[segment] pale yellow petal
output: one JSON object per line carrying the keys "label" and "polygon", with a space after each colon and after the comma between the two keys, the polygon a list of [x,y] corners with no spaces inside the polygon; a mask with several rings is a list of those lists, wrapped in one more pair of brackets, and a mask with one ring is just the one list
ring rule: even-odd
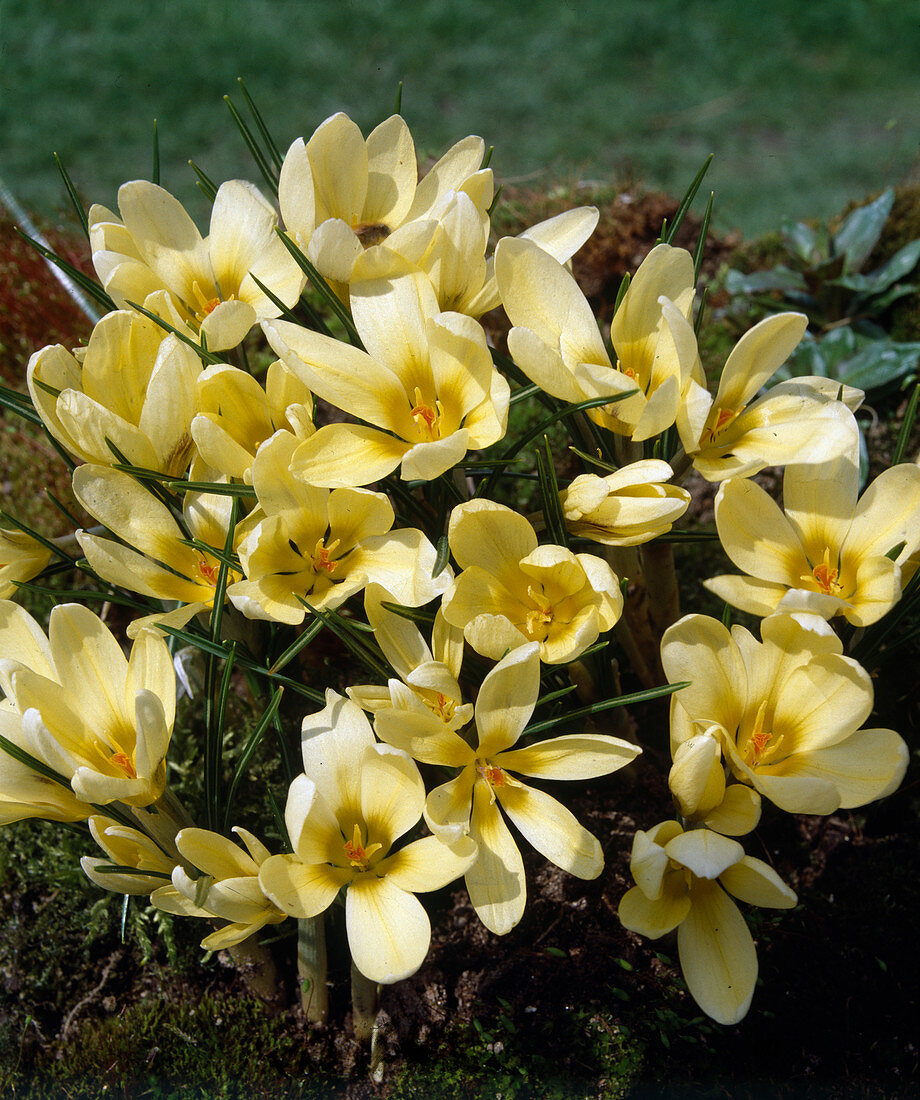
{"label": "pale yellow petal", "polygon": [[385,984],[393,983],[409,976],[421,966],[430,945],[430,923],[423,907],[415,896],[384,878],[369,873],[356,877],[349,887],[346,897],[346,925],[349,947],[355,967],[370,981]]}
{"label": "pale yellow petal", "polygon": [[522,784],[507,782],[496,790],[498,801],[516,827],[535,849],[557,866],[582,879],[595,879],[603,868],[603,853],[597,838],[582,826],[570,811],[555,799],[543,792]]}
{"label": "pale yellow petal", "polygon": [[342,886],[351,880],[354,872],[349,868],[333,867],[325,864],[307,865],[300,862],[295,855],[277,855],[269,858],[262,865],[259,872],[259,883],[267,898],[281,910],[289,915],[302,919],[314,917],[321,913],[331,905]]}

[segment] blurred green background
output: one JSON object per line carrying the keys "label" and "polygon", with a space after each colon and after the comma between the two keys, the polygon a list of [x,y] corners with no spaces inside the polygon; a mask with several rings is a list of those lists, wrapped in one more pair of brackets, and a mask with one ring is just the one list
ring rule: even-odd
{"label": "blurred green background", "polygon": [[63,192],[49,153],[57,149],[86,198],[112,205],[120,181],[150,174],[152,118],[159,119],[163,184],[203,214],[187,161],[192,157],[215,180],[256,174],[221,98],[228,92],[241,104],[235,78],[242,76],[282,147],[338,109],[346,110],[366,130],[391,112],[398,81],[404,80],[403,109],[421,151],[435,152],[473,131],[497,147],[492,164],[501,178],[544,188],[559,182],[636,179],[680,194],[707,153],[717,155],[707,182],[716,192],[716,224],[753,234],[777,227],[782,217],[828,216],[853,198],[916,174],[920,120],[920,6],[913,0],[608,0],[508,2],[427,0],[0,0],[0,177],[24,204],[45,213],[61,204]]}

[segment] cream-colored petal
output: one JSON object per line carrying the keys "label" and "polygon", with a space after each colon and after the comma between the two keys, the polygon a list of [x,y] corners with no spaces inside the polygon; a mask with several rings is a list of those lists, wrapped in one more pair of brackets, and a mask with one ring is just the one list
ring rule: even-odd
{"label": "cream-colored petal", "polygon": [[473,809],[470,834],[479,846],[478,858],[467,873],[465,879],[471,902],[483,924],[491,931],[499,935],[506,934],[518,923],[523,915],[526,899],[526,886],[522,857],[496,803],[490,801],[490,791],[487,784],[480,781],[475,784],[473,792]]}
{"label": "cream-colored petal", "polygon": [[503,752],[494,762],[504,769],[531,776],[549,779],[586,779],[608,774],[630,763],[641,751],[639,747],[621,739],[600,734],[576,734],[559,736],[521,748]]}
{"label": "cream-colored petal", "polygon": [[361,771],[361,817],[366,824],[372,841],[380,843],[387,849],[420,820],[425,802],[425,788],[416,764],[407,754],[390,745],[375,744],[362,758]]}
{"label": "cream-colored petal", "polygon": [[568,809],[551,796],[522,784],[507,782],[496,790],[498,801],[516,827],[535,849],[559,867],[582,879],[595,879],[603,868],[603,853],[597,838],[582,826]]}
{"label": "cream-colored petal", "polygon": [[431,791],[427,798],[424,814],[426,823],[435,835],[448,845],[453,845],[470,833],[473,792],[478,773],[471,759],[469,763],[457,777]]}
{"label": "cream-colored petal", "polygon": [[327,488],[367,486],[393,472],[410,449],[410,445],[372,427],[361,425],[338,423],[324,426],[299,446],[291,461],[291,470],[294,475],[311,485]]}
{"label": "cream-colored petal", "polygon": [[297,138],[290,146],[284,158],[279,176],[278,200],[285,227],[300,243],[301,248],[305,248],[316,225],[313,177],[304,139]]}
{"label": "cream-colored petal", "polygon": [[463,876],[475,860],[477,853],[476,844],[468,837],[464,837],[449,847],[435,836],[429,836],[409,844],[377,865],[377,874],[384,874],[391,884],[412,893],[436,890]]}
{"label": "cream-colored petal", "polygon": [[661,653],[662,663],[669,682],[691,681],[675,698],[674,706],[679,706],[693,719],[718,724],[730,732],[738,728],[747,680],[746,671],[736,644],[724,626],[715,619],[697,615],[687,615],[667,630],[662,640]]}
{"label": "cream-colored petal", "polygon": [[379,878],[369,873],[357,876],[350,886],[346,896],[346,925],[349,947],[355,967],[372,982],[390,984],[408,977],[421,966],[430,945],[430,923],[423,907],[415,896],[390,882],[388,878]]}
{"label": "cream-colored petal", "polygon": [[[908,763],[908,749],[903,739],[891,729],[862,729],[840,743],[808,753],[806,757],[786,762],[789,774],[801,779],[809,776],[832,783],[840,795],[839,807],[848,809],[860,806],[890,793],[900,785]],[[779,766],[771,771],[774,776],[783,775],[784,767]],[[763,778],[758,774],[758,784]]]}
{"label": "cream-colored petal", "polygon": [[200,871],[218,880],[258,874],[258,868],[253,859],[236,844],[228,838],[209,830],[197,828],[185,828],[176,836],[176,844],[182,856]]}
{"label": "cream-colored petal", "polygon": [[235,348],[241,343],[258,320],[257,312],[250,303],[238,300],[220,302],[203,320],[200,327],[200,333],[209,350],[215,352]]}
{"label": "cream-colored petal", "polygon": [[752,938],[742,915],[726,893],[713,882],[695,882],[691,892],[691,910],[678,929],[678,946],[681,968],[689,990],[697,1004],[716,1021],[725,1025],[737,1024],[747,1013],[752,999],[758,971],[756,952]]}
{"label": "cream-colored petal", "polygon": [[654,899],[649,897],[637,886],[630,889],[622,898],[618,907],[618,916],[624,927],[631,931],[656,939],[670,932],[684,921],[690,909],[690,898],[686,892],[668,891]]}
{"label": "cream-colored petal", "polygon": [[807,328],[808,318],[798,313],[781,313],[764,319],[743,335],[730,354],[723,370],[715,402],[715,407],[737,411],[747,405],[764,384],[785,361],[799,343]]}
{"label": "cream-colored petal", "polygon": [[479,169],[486,148],[482,138],[471,135],[454,144],[427,172],[417,186],[412,204],[404,220],[409,221],[425,217],[444,195],[450,191],[457,190],[465,180]]}
{"label": "cream-colored petal", "polygon": [[761,799],[758,792],[741,783],[733,783],[727,787],[723,801],[703,818],[703,824],[709,829],[730,836],[740,836],[751,832],[759,822],[761,814]]}
{"label": "cream-colored petal", "polygon": [[475,715],[479,738],[479,755],[491,757],[511,747],[517,740],[530,719],[538,696],[540,671],[539,648],[536,643],[529,643],[514,650],[502,659],[483,680],[475,703]]}
{"label": "cream-colored petal", "polygon": [[731,479],[720,486],[715,503],[716,526],[724,549],[735,565],[744,572],[765,581],[795,587],[804,575],[809,575],[811,570],[797,533],[776,503],[759,485],[747,479]]}
{"label": "cream-colored petal", "polygon": [[741,861],[725,870],[719,880],[723,887],[736,898],[748,904],[770,908],[790,908],[798,902],[795,892],[785,884],[773,868],[759,859],[745,856]]}
{"label": "cream-colored petal", "polygon": [[507,570],[517,571],[517,562],[537,548],[537,537],[532,527],[524,517],[505,506],[489,500],[477,499],[457,506],[452,510],[448,531],[451,550],[461,568],[475,565],[503,580]]}
{"label": "cream-colored petal", "polygon": [[354,873],[351,868],[333,867],[325,864],[307,865],[300,862],[295,855],[277,855],[269,858],[262,865],[259,872],[259,883],[267,898],[283,912],[301,919],[307,919],[318,915],[331,905],[342,886],[351,880]]}
{"label": "cream-colored petal", "polygon": [[322,222],[312,234],[307,251],[308,259],[323,277],[334,284],[346,284],[352,280],[354,266],[361,254],[361,245],[350,223],[338,218],[332,218]]}
{"label": "cream-colored petal", "polygon": [[386,225],[389,229],[400,225],[408,212],[415,194],[418,176],[414,143],[407,125],[399,115],[393,115],[377,126],[368,136],[366,144],[368,163],[368,184],[363,213],[365,223]]}
{"label": "cream-colored petal", "polygon": [[423,712],[408,712],[390,707],[377,712],[375,716],[375,730],[382,740],[402,750],[420,762],[453,767],[462,767],[469,763],[472,751],[466,741],[447,727],[443,721],[426,708]]}
{"label": "cream-colored petal", "polygon": [[899,561],[913,553],[920,544],[920,468],[912,463],[903,463],[883,471],[868,487],[860,499],[841,551],[842,554],[853,554],[861,557],[884,556],[903,542],[905,546],[900,552]]}
{"label": "cream-colored petal", "polygon": [[572,404],[586,400],[590,395],[585,392],[556,349],[550,346],[529,328],[520,326],[512,329],[508,336],[508,348],[512,358],[529,379],[550,395]]}
{"label": "cream-colored petal", "polygon": [[668,857],[685,866],[698,878],[715,879],[729,867],[744,857],[744,849],[740,844],[720,834],[703,829],[694,829],[673,838],[664,846]]}
{"label": "cream-colored petal", "polygon": [[302,752],[305,775],[314,782],[328,804],[339,808],[344,815],[358,821],[361,804],[361,773],[366,752],[376,743],[368,718],[356,704],[327,688],[326,705],[320,712],[305,716],[302,726]]}
{"label": "cream-colored petal", "polygon": [[49,623],[49,641],[56,671],[61,683],[85,722],[87,729],[95,732],[97,736],[105,736],[104,732],[124,729],[129,723],[125,694],[127,663],[121,648],[111,633],[93,612],[80,604],[65,604],[53,609]]}
{"label": "cream-colored petal", "polygon": [[788,590],[783,584],[776,584],[756,578],[729,574],[725,574],[703,580],[703,586],[727,603],[749,614],[763,617],[771,614],[775,611]]}
{"label": "cream-colored petal", "polygon": [[358,126],[344,113],[340,112],[325,120],[316,130],[307,143],[306,148],[313,174],[318,221],[331,217],[341,218],[351,226],[360,220],[366,197],[368,180],[368,155],[365,141]]}

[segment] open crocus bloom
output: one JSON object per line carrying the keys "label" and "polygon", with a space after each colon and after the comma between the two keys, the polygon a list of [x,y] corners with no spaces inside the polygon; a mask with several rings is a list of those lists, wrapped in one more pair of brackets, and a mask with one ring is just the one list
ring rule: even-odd
{"label": "open crocus bloom", "polygon": [[630,866],[636,885],[622,897],[617,915],[627,929],[655,939],[677,928],[680,965],[691,994],[703,1010],[721,1024],[738,1024],[750,1007],[758,971],[756,951],[748,926],[729,894],[746,903],[769,908],[790,908],[796,904],[796,895],[765,862],[745,855],[740,843],[703,828],[685,832],[677,821],[664,821],[647,832],[638,830],[634,838]]}
{"label": "open crocus bloom", "polygon": [[419,529],[392,530],[395,514],[387,496],[364,489],[343,488],[331,490],[312,487],[292,475],[289,464],[299,442],[290,432],[280,431],[262,445],[252,464],[252,476],[259,506],[238,528],[240,562],[246,577],[228,588],[229,600],[247,617],[297,624],[304,620],[308,605],[320,609],[335,608],[374,580],[386,588],[396,602],[418,607],[444,592],[453,578],[449,567],[433,575],[438,552]]}
{"label": "open crocus bloom", "polygon": [[349,687],[346,694],[364,709],[373,713],[389,708],[400,710],[428,710],[454,730],[466,724],[472,716],[473,706],[463,702],[458,680],[463,655],[463,632],[448,624],[439,609],[435,619],[430,649],[416,624],[382,606],[394,598],[376,583],[365,588],[365,612],[382,652],[401,679],[390,679],[388,686],[364,685]]}
{"label": "open crocus bloom", "polygon": [[462,461],[468,451],[488,446],[504,436],[510,395],[509,385],[494,367],[481,326],[461,313],[441,313],[427,276],[416,271],[395,278],[367,279],[352,287],[351,303],[354,320],[367,352],[285,321],[266,323],[263,328],[271,346],[293,372],[318,396],[364,420],[364,425],[337,423],[322,427],[301,445],[293,458],[293,471],[310,484],[336,488],[371,484],[399,467],[403,479],[432,480]]}
{"label": "open crocus bloom", "polygon": [[52,609],[47,639],[34,619],[16,604],[0,600],[0,685],[6,697],[1,712],[5,726],[17,721],[20,736],[8,738],[70,781],[74,793],[82,802],[103,804],[118,800],[139,808],[157,800],[165,789],[166,773],[165,756],[171,736],[175,711],[175,677],[169,651],[163,639],[152,631],[142,631],[134,642],[129,661],[106,626],[89,609],[77,604],[60,605]]}
{"label": "open crocus bloom", "polygon": [[684,489],[667,483],[674,473],[668,463],[658,460],[643,460],[628,465],[603,478],[595,474],[580,474],[559,494],[567,529],[573,536],[585,538],[610,546],[633,546],[649,541],[669,531],[673,523],[683,515],[690,503],[690,494]]}
{"label": "open crocus bloom", "polygon": [[769,615],[775,610],[809,610],[828,618],[840,614],[858,628],[878,621],[901,598],[903,565],[920,547],[920,468],[907,462],[883,471],[858,499],[858,460],[856,448],[836,461],[810,466],[791,465],[786,468],[783,485],[784,511],[758,485],[746,480],[729,480],[720,487],[715,504],[716,524],[722,544],[731,560],[749,576],[721,575],[705,581],[706,587],[731,604],[755,615]]}
{"label": "open crocus bloom", "polygon": [[468,741],[429,711],[400,712],[394,709],[378,711],[374,727],[381,738],[424,763],[462,769],[456,778],[430,792],[424,814],[431,829],[449,845],[468,835],[478,844],[478,857],[465,876],[472,904],[483,922],[493,933],[505,934],[521,920],[527,896],[522,856],[501,813],[502,809],[520,832],[548,860],[582,879],[596,879],[604,865],[600,844],[558,800],[520,781],[511,772],[540,779],[586,779],[608,774],[628,764],[639,752],[639,747],[614,737],[598,734],[564,735],[514,749],[532,714],[539,692],[539,648],[532,642],[507,654],[484,679],[475,704],[475,728]]}
{"label": "open crocus bloom", "polygon": [[735,625],[730,633],[719,621],[702,615],[687,615],[664,633],[661,650],[663,667],[670,682],[692,681],[671,699],[671,742],[676,761],[678,747],[701,733],[718,737],[724,759],[734,776],[790,813],[826,814],[862,805],[893,791],[902,780],[908,761],[907,745],[892,729],[859,729],[872,710],[874,695],[870,676],[856,661],[842,655],[842,643],[824,620],[809,614],[776,614],[763,619],[759,644],[746,629]]}
{"label": "open crocus bloom", "polygon": [[343,112],[324,120],[307,142],[298,137],[286,152],[279,179],[279,203],[286,229],[317,269],[344,298],[354,265],[364,249],[380,243],[406,222],[430,219],[445,195],[466,185],[478,196],[484,188],[469,181],[487,176],[489,197],[482,209],[488,206],[491,196],[491,171],[479,171],[485,149],[482,138],[471,136],[457,143],[419,180],[413,139],[403,119],[395,114],[377,126],[365,140],[358,126]]}
{"label": "open crocus bloom", "polygon": [[101,205],[93,205],[88,213],[94,267],[106,290],[121,308],[147,303],[148,297],[166,289],[178,314],[201,338],[212,352],[236,347],[258,320],[279,316],[279,310],[255,282],[256,278],[289,308],[297,302],[305,280],[302,272],[274,231],[279,217],[253,184],[239,180],[224,182],[218,190],[212,210],[209,236],[204,239],[179,201],[161,187],[139,179],[122,185],[117,195],[121,219]]}
{"label": "open crocus bloom", "polygon": [[287,916],[264,895],[259,882],[260,867],[271,857],[265,846],[252,834],[240,827],[233,827],[234,831],[246,846],[247,852],[222,835],[199,828],[184,828],[176,838],[176,846],[185,864],[202,872],[199,876],[191,876],[180,862],[172,868],[172,885],[159,886],[151,895],[151,902],[157,909],[176,914],[210,919],[217,918],[229,922],[203,939],[200,945],[207,950],[219,950],[235,946],[266,925],[280,923]]}
{"label": "open crocus bloom", "polygon": [[536,532],[524,517],[504,506],[482,498],[457,506],[450,515],[449,532],[450,550],[463,570],[442,600],[442,611],[447,622],[462,629],[467,642],[482,655],[498,660],[507,650],[535,640],[540,646],[540,660],[549,664],[571,661],[596,641],[600,633],[612,628],[622,613],[623,599],[616,575],[601,558],[552,545],[538,546]]}
{"label": "open crocus bloom", "polygon": [[[764,319],[743,335],[727,359],[715,398],[702,388],[694,391],[682,407],[676,423],[684,449],[692,458],[694,467],[709,481],[718,482],[730,477],[748,477],[770,465],[825,462],[850,450],[853,430],[851,412],[860,406],[863,392],[825,378],[796,378],[771,387],[760,398],[756,395],[798,345],[807,328],[807,317],[797,313],[782,313]],[[842,389],[842,401],[835,400]]]}
{"label": "open crocus bloom", "polygon": [[475,857],[475,846],[467,837],[448,847],[431,835],[391,852],[393,845],[420,821],[425,800],[424,785],[415,763],[401,751],[376,743],[368,720],[356,704],[327,689],[325,709],[303,719],[303,772],[290,787],[284,818],[294,853],[270,858],[261,866],[260,881],[265,892],[286,914],[307,919],[326,910],[344,886],[348,944],[356,968],[373,982],[392,983],[412,974],[421,964],[430,944],[430,922],[415,893],[438,889],[464,874]]}
{"label": "open crocus bloom", "polygon": [[194,351],[153,321],[137,313],[124,310],[107,314],[95,326],[85,349],[78,349],[79,359],[60,345],[47,346],[30,357],[27,375],[29,390],[34,404],[48,430],[63,447],[84,462],[111,464],[119,460],[117,453],[133,465],[180,477],[189,466],[194,449],[189,427],[196,410],[195,386],[202,364]]}
{"label": "open crocus bloom", "polygon": [[615,366],[609,358],[591,308],[571,274],[535,242],[517,238],[503,238],[496,247],[495,270],[502,302],[513,326],[508,338],[509,351],[522,371],[546,392],[571,404],[604,396],[631,395],[613,404],[589,410],[588,416],[604,427],[638,441],[651,438],[675,423],[682,404],[690,400],[690,393],[706,392],[691,320],[694,291],[693,262],[689,252],[663,244],[654,248],[639,267],[611,323],[611,338],[616,354]]}
{"label": "open crocus bloom", "polygon": [[288,430],[301,441],[313,433],[312,395],[299,379],[280,361],[275,361],[267,369],[264,388],[250,373],[230,366],[219,364],[209,367],[199,375],[197,390],[198,413],[191,422],[191,432],[203,461],[225,476],[251,482],[252,463],[259,446],[279,430]]}

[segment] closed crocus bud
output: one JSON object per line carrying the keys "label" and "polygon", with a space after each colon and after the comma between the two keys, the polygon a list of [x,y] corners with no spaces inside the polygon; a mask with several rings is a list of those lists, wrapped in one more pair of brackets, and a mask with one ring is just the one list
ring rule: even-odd
{"label": "closed crocus bud", "polygon": [[690,503],[690,494],[682,488],[667,483],[674,473],[665,461],[645,460],[628,465],[604,478],[594,474],[579,475],[560,495],[566,525],[571,534],[611,546],[631,546],[649,541],[669,531],[673,523],[683,515]]}
{"label": "closed crocus bud", "polygon": [[714,831],[732,836],[743,835],[755,828],[760,818],[761,806],[760,794],[743,784],[726,785],[726,775],[717,731],[707,730],[677,745],[674,752],[674,761],[668,777],[669,787],[683,818],[704,824]]}

